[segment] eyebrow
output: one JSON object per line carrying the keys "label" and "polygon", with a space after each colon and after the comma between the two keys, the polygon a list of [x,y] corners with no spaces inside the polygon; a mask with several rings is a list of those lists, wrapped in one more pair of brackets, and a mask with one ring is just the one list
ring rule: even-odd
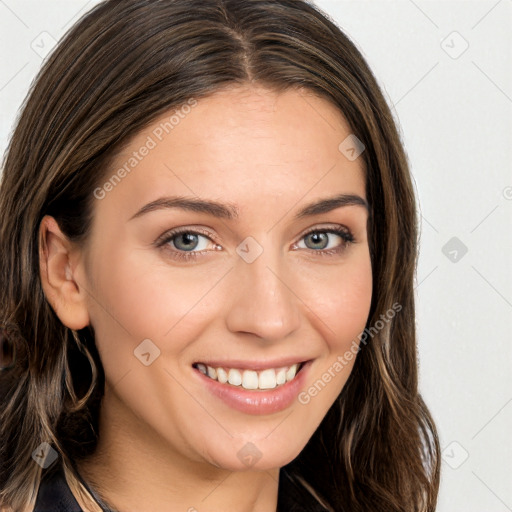
{"label": "eyebrow", "polygon": [[[221,203],[216,201],[190,197],[174,196],[162,197],[145,205],[132,216],[129,220],[135,219],[153,211],[164,209],[179,209],[207,214],[217,218],[231,220],[239,218],[239,209],[234,203]],[[295,220],[320,214],[329,212],[338,208],[348,206],[363,206],[369,213],[369,206],[366,200],[358,195],[352,194],[340,194],[335,196],[318,200],[307,205],[297,212],[295,216]]]}

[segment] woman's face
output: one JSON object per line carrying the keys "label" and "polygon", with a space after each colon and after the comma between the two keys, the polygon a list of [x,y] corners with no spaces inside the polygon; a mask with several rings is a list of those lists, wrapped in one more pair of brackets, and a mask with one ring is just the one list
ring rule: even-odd
{"label": "woman's face", "polygon": [[[353,351],[368,318],[372,292],[372,275],[366,227],[367,215],[363,161],[349,148],[351,130],[339,112],[326,101],[303,91],[274,92],[253,88],[229,88],[181,108],[173,119],[174,108],[138,134],[116,157],[102,184],[95,192],[94,219],[83,265],[74,275],[88,294],[86,305],[105,372],[106,388],[102,414],[116,425],[143,449],[234,470],[279,468],[293,460],[304,447],[343,388],[355,361],[344,356],[347,351]],[[296,377],[283,384],[289,366],[309,360]],[[203,364],[214,368],[222,383],[202,374]],[[346,203],[336,201],[341,195],[360,196]]]}

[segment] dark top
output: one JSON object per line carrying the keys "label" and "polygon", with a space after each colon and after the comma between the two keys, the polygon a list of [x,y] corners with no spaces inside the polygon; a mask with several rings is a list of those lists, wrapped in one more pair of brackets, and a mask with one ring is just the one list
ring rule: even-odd
{"label": "dark top", "polygon": [[45,473],[38,492],[37,499],[34,512],[83,512],[71,491],[65,479],[62,466],[58,464],[54,464],[53,468],[49,468],[47,473]]}
{"label": "dark top", "polygon": [[[38,492],[36,504],[33,512],[84,512],[79,505],[71,491],[66,481],[63,470],[61,465],[56,463],[50,468],[45,473]],[[286,473],[281,470],[280,479],[278,505],[278,512],[325,512],[325,509],[318,504],[304,489],[293,484]],[[87,489],[94,495],[87,483],[82,480]],[[294,500],[291,496],[295,496]]]}

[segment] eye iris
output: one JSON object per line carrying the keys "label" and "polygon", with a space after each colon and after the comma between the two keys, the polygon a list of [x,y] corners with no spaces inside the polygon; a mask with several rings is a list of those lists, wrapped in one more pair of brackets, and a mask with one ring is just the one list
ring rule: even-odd
{"label": "eye iris", "polygon": [[[313,244],[316,244],[324,242],[328,243],[328,237],[327,233],[314,233],[307,235],[306,240],[308,239],[308,238],[313,241]],[[325,243],[323,247],[312,247],[314,248],[321,249],[325,248],[326,244]]]}
{"label": "eye iris", "polygon": [[[174,239],[174,245],[179,249],[185,250],[189,250],[194,249],[197,244],[198,235],[191,233],[183,233],[179,235]],[[180,244],[176,242],[181,240],[185,240],[185,243],[184,247],[180,247]],[[195,247],[191,247],[192,244]]]}

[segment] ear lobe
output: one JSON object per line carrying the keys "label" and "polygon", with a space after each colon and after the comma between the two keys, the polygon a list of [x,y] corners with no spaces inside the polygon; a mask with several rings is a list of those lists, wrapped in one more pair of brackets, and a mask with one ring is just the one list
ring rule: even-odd
{"label": "ear lobe", "polygon": [[89,317],[87,308],[85,290],[76,279],[77,270],[79,263],[79,252],[61,231],[54,218],[50,216],[45,216],[40,223],[39,232],[39,248],[40,276],[44,293],[48,301],[63,324],[72,330],[80,330],[89,324]]}

